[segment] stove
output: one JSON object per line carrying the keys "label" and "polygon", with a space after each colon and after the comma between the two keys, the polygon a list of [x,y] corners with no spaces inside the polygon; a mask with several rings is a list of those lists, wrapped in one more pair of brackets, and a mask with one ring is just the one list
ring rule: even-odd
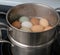
{"label": "stove", "polygon": [[[52,44],[51,46],[50,55],[60,55],[60,35],[58,31],[60,30],[60,26],[57,26],[57,32],[58,34],[56,39]],[[12,55],[11,49],[11,45],[6,43],[4,44],[5,43],[0,43],[0,55]],[[11,7],[12,9],[12,6],[2,5],[0,5],[0,12],[4,12],[7,13],[7,12]],[[9,41],[6,30],[2,30],[2,39],[8,40]],[[8,25],[6,21],[6,16],[5,15],[1,15],[0,13],[0,22],[3,22]],[[60,12],[57,13],[60,15]]]}

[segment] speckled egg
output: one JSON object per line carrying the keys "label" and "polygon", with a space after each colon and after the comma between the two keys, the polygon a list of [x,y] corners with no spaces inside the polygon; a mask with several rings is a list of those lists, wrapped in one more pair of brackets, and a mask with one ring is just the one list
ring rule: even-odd
{"label": "speckled egg", "polygon": [[40,25],[35,25],[31,27],[32,32],[42,32],[44,29],[44,27]]}
{"label": "speckled egg", "polygon": [[35,18],[31,18],[31,23],[34,25],[38,25],[39,23],[39,19]]}
{"label": "speckled egg", "polygon": [[51,27],[53,26],[48,26],[46,27],[45,27],[44,31],[46,31],[53,28]]}
{"label": "speckled egg", "polygon": [[16,21],[13,22],[12,25],[13,26],[19,29],[20,29],[21,25],[21,23],[20,22],[16,20]]}
{"label": "speckled egg", "polygon": [[26,27],[23,27],[19,29],[22,31],[27,32],[31,32],[31,29]]}
{"label": "speckled egg", "polygon": [[25,16],[23,16],[19,18],[19,20],[20,22],[29,21],[29,18]]}
{"label": "speckled egg", "polygon": [[43,18],[41,18],[40,21],[40,25],[44,26],[45,27],[49,25],[48,20]]}
{"label": "speckled egg", "polygon": [[22,22],[21,26],[24,27],[31,28],[32,27],[32,23],[28,21],[24,21],[26,22]]}

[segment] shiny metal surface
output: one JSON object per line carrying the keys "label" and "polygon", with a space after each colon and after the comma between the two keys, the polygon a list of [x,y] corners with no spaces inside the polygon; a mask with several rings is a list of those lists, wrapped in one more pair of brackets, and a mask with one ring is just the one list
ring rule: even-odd
{"label": "shiny metal surface", "polygon": [[[33,47],[35,46],[28,46],[30,47],[22,46],[25,44],[18,46],[17,44],[12,47],[11,48],[12,54],[14,55],[18,55],[16,54],[21,55],[50,55],[50,47],[51,49],[50,45],[53,43],[54,39],[53,39],[48,42],[42,45],[37,46]],[[11,40],[13,44],[14,41]]]}
{"label": "shiny metal surface", "polygon": [[[39,45],[47,42],[52,39],[53,36],[56,30],[56,26],[58,25],[58,21],[60,21],[58,19],[59,17],[56,11],[52,8],[48,6],[40,4],[31,3],[27,3],[25,4],[21,4],[17,6],[14,7],[7,12],[6,19],[9,25],[11,26],[12,30],[10,33],[10,34],[14,40],[15,40],[20,43],[28,45],[33,45],[31,46],[35,45]],[[31,32],[23,32],[16,28],[11,25],[11,21],[13,21],[13,18],[17,16],[18,15],[24,15],[30,17],[28,16],[42,17],[46,18],[53,27],[53,28],[47,31],[35,33]]]}
{"label": "shiny metal surface", "polygon": [[[1,22],[0,23],[0,43],[6,43],[11,44],[9,41],[5,40],[2,39],[2,34],[1,30],[7,30],[7,34],[8,34],[8,29],[7,28],[9,27],[7,25]],[[0,12],[0,14],[4,14],[2,13]]]}
{"label": "shiny metal surface", "polygon": [[29,48],[34,48],[43,47],[52,43],[55,39],[56,38],[53,38],[48,42],[41,45],[33,46],[27,45],[20,43],[15,40],[9,35],[9,38],[13,45],[23,48],[26,48],[24,47]]}
{"label": "shiny metal surface", "polygon": [[18,55],[16,54],[21,55],[50,55],[50,47],[47,46],[39,48],[40,47],[36,48],[23,48],[15,46],[11,48],[12,54],[14,55]]}

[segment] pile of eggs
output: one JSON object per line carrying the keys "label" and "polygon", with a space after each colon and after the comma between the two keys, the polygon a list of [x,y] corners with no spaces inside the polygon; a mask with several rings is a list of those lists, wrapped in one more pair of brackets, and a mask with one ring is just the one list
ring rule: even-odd
{"label": "pile of eggs", "polygon": [[41,18],[34,17],[30,17],[22,16],[18,19],[20,20],[14,20],[16,21],[12,22],[12,27],[13,25],[16,29],[17,28],[22,31],[27,32],[39,32],[46,31],[52,28],[51,24],[50,26],[48,20],[44,18],[40,17]]}

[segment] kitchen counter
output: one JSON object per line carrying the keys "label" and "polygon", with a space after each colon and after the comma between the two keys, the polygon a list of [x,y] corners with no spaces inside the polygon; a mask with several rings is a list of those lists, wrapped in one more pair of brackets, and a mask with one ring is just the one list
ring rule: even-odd
{"label": "kitchen counter", "polygon": [[8,5],[13,6],[24,3],[41,3],[46,4],[54,8],[56,8],[60,7],[60,0],[0,0],[0,5]]}

